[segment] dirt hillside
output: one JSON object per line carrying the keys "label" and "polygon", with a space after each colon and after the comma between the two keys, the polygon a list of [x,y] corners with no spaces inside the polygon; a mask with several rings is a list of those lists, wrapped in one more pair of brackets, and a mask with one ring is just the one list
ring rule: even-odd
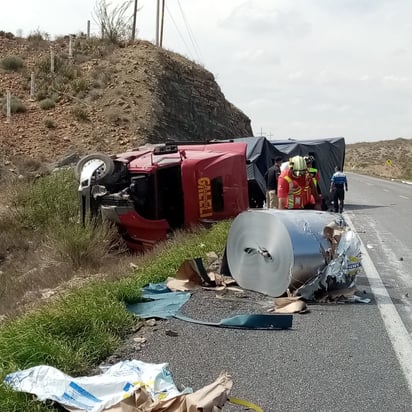
{"label": "dirt hillside", "polygon": [[[170,139],[183,141],[251,136],[252,132],[249,118],[226,100],[212,74],[199,65],[175,53],[159,48],[148,42],[142,41],[114,46],[97,39],[76,38],[73,43],[73,57],[69,59],[68,38],[62,38],[52,42],[45,40],[39,35],[24,39],[7,36],[0,36],[0,98],[2,109],[0,115],[0,152],[5,156],[21,155],[52,160],[74,151],[82,153],[93,151],[113,152],[126,150],[148,142],[160,142]],[[11,123],[6,123],[5,95],[8,89],[13,94]],[[51,68],[50,47],[54,53],[54,73],[50,72]],[[34,92],[31,96],[31,73],[34,73]]]}

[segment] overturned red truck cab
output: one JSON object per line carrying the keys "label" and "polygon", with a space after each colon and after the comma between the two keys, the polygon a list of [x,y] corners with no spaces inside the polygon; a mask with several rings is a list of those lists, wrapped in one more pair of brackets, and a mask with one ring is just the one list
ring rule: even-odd
{"label": "overturned red truck cab", "polygon": [[249,207],[246,165],[246,154],[247,144],[243,142],[187,145],[165,144],[142,147],[136,150],[110,157],[99,153],[87,155],[75,166],[80,183],[79,190],[82,221],[100,214],[117,225],[120,233],[132,250],[143,251],[150,248],[156,243],[167,238],[169,232],[200,223],[232,218]]}

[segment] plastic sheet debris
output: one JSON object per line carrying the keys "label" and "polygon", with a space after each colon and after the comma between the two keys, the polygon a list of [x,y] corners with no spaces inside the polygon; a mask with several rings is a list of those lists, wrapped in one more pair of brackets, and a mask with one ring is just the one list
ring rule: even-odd
{"label": "plastic sheet debris", "polygon": [[[356,291],[356,276],[359,272],[361,267],[361,262],[360,239],[352,230],[342,230],[339,239],[336,250],[327,266],[313,277],[305,284],[294,293],[308,300],[325,301],[335,301],[343,298],[349,301],[356,301],[354,295]],[[367,300],[362,300],[362,302],[367,302]]]}
{"label": "plastic sheet debris", "polygon": [[160,283],[154,284],[152,283],[143,288],[143,293],[142,297],[148,301],[127,305],[127,309],[144,319],[151,318],[156,318],[167,319],[173,317],[178,311],[190,298],[190,293],[181,291],[175,292],[170,290],[165,283]]}
{"label": "plastic sheet debris", "polygon": [[221,327],[225,328],[266,330],[287,329],[292,327],[293,316],[286,314],[252,314],[238,315],[228,318],[223,319],[218,322],[209,322],[193,319],[178,313],[174,316],[178,319],[194,323],[208,326]]}
{"label": "plastic sheet debris", "polygon": [[15,390],[35,394],[39,401],[52,400],[72,410],[99,412],[118,404],[124,399],[133,395],[138,388],[144,388],[153,401],[167,400],[193,391],[189,388],[180,393],[174,383],[167,363],[157,364],[146,363],[136,360],[120,362],[110,367],[101,375],[86,377],[73,378],[52,367],[43,365],[15,372],[7,375],[4,382]]}

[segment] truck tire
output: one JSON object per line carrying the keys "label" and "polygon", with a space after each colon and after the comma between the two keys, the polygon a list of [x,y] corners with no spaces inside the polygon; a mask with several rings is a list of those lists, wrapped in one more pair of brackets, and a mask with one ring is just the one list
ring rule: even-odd
{"label": "truck tire", "polygon": [[103,165],[97,169],[96,174],[96,183],[103,183],[105,179],[106,179],[112,175],[115,169],[115,165],[113,159],[106,155],[101,153],[94,153],[87,155],[80,159],[75,168],[75,174],[77,179],[80,179],[81,173],[84,166],[89,162],[93,160],[99,160],[103,162]]}

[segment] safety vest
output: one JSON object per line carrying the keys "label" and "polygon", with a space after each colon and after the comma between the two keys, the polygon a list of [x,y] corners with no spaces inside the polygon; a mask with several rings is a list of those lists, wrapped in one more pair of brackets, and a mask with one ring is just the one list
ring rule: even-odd
{"label": "safety vest", "polygon": [[315,187],[317,187],[318,183],[317,178],[316,178],[318,170],[315,168],[311,168],[313,167],[309,168],[308,169],[308,170],[312,177],[313,182]]}
{"label": "safety vest", "polygon": [[288,209],[299,209],[303,208],[308,203],[309,185],[309,180],[305,177],[305,185],[303,188],[298,185],[296,181],[291,178],[291,177],[287,175],[283,178],[289,183],[288,204]]}

